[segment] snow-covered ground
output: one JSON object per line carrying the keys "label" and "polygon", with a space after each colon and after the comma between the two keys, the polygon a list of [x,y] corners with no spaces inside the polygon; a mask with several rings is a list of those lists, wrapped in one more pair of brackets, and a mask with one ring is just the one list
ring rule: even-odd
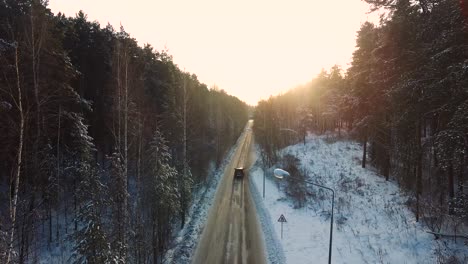
{"label": "snow-covered ground", "polygon": [[[453,240],[434,240],[434,236],[428,234],[423,224],[415,222],[415,216],[406,206],[407,197],[401,194],[397,185],[387,181],[370,169],[363,169],[360,165],[360,158],[362,154],[362,147],[357,143],[349,141],[330,141],[324,136],[309,135],[306,145],[298,144],[282,149],[281,154],[292,154],[300,160],[301,167],[307,174],[309,180],[319,184],[333,188],[335,192],[335,217],[333,235],[333,263],[439,263],[439,255],[448,255],[455,254],[462,257],[468,256],[467,247],[460,238],[456,244]],[[250,171],[250,176],[253,195],[266,240],[267,254],[271,263],[327,263],[328,257],[330,224],[331,196],[330,192],[313,186],[308,187],[317,194],[316,199],[310,199],[303,209],[294,209],[293,204],[282,191],[284,184],[272,176],[272,167],[267,171],[266,190],[266,197],[262,200],[263,172],[259,158],[254,166]],[[283,239],[280,239],[281,225],[277,220],[283,213],[288,222],[284,224]]]}

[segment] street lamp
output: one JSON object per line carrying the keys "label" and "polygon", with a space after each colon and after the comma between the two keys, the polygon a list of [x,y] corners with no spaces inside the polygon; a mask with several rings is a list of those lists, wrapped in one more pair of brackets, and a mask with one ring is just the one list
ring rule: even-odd
{"label": "street lamp", "polygon": [[[332,202],[331,215],[330,230],[329,251],[329,258],[328,263],[331,264],[332,250],[332,242],[333,230],[334,202],[334,190],[328,187],[323,186],[309,181],[308,180],[304,180],[306,183],[319,187],[323,188],[332,192]],[[288,172],[282,169],[278,168],[274,170],[274,174],[276,178],[282,179],[286,177],[292,177],[290,178],[295,179],[297,178],[291,176]]]}
{"label": "street lamp", "polygon": [[[298,139],[302,137],[301,136],[296,130],[289,128],[280,128],[279,130],[284,132],[288,132],[292,133],[296,135]],[[305,144],[305,138],[304,140],[304,146]]]}
{"label": "street lamp", "polygon": [[285,131],[294,133],[299,136],[299,133],[296,131],[292,129],[288,128],[280,128],[280,131]]}
{"label": "street lamp", "polygon": [[263,168],[262,167],[263,173],[263,200],[265,197],[265,185],[266,169],[267,165],[266,164],[266,153],[265,155],[264,150],[262,150],[261,154],[262,158],[262,162]]}
{"label": "street lamp", "polygon": [[[263,170],[263,200],[265,197],[265,187],[266,169],[266,159],[265,155],[262,150],[262,154]],[[300,136],[298,132],[292,129],[288,128],[281,128],[278,130],[282,131],[291,132],[295,134],[299,137]],[[264,119],[265,121],[265,116]],[[305,145],[305,142],[304,143]]]}

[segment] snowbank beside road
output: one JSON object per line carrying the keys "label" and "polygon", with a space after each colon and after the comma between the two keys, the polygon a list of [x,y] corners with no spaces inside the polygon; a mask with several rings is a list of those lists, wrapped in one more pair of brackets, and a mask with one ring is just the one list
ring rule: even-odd
{"label": "snowbank beside road", "polygon": [[[270,214],[269,210],[267,209],[261,194],[257,188],[262,188],[262,185],[254,184],[254,181],[249,181],[252,198],[255,204],[258,218],[263,231],[263,235],[265,240],[265,244],[267,260],[270,264],[281,264],[286,262],[285,258],[284,251],[278,237],[274,227],[276,223]],[[256,173],[255,180],[261,179]],[[272,184],[269,181],[268,184]]]}
{"label": "snowbank beside road", "polygon": [[[354,142],[344,141],[330,142],[323,136],[308,136],[306,145],[299,144],[282,149],[281,154],[292,154],[300,160],[302,169],[306,172],[309,180],[335,189],[335,216],[333,240],[333,263],[438,263],[438,253],[447,251],[459,255],[468,255],[462,241],[457,244],[449,240],[436,241],[433,236],[425,232],[426,228],[421,224],[415,222],[415,218],[405,205],[407,198],[400,194],[398,186],[392,182],[387,182],[371,170],[360,167],[361,146]],[[280,237],[281,224],[276,221],[283,213],[288,222],[284,224],[284,234],[281,243],[287,263],[327,263],[330,225],[331,193],[313,186],[308,187],[316,195],[317,199],[310,199],[305,208],[295,209],[270,171],[266,183],[266,196],[261,207],[266,208],[270,221],[261,222],[266,237]],[[263,172],[258,161],[250,172],[250,179],[259,191],[263,188]],[[267,248],[278,248],[274,245],[267,240]]]}

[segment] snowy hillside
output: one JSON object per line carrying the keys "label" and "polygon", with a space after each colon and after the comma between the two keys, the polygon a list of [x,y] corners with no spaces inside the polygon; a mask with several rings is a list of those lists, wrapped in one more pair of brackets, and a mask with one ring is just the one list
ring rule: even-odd
{"label": "snowy hillside", "polygon": [[[305,171],[310,181],[335,189],[335,213],[332,263],[437,263],[445,260],[445,256],[455,254],[466,260],[468,254],[461,238],[456,243],[452,239],[434,240],[434,236],[428,234],[423,224],[415,222],[414,214],[405,205],[407,198],[399,192],[398,186],[392,182],[387,182],[370,169],[363,169],[360,165],[361,147],[358,143],[347,141],[334,142],[323,136],[308,135],[306,145],[299,144],[282,149],[281,154],[292,154],[300,160],[301,169]],[[266,239],[271,263],[281,262],[273,252],[283,250],[287,263],[327,263],[328,257],[330,223],[331,193],[313,186],[309,187],[310,192],[316,195],[314,199],[309,197],[306,207],[294,210],[293,204],[283,192],[284,182],[273,177],[271,172],[274,166],[267,171],[266,190],[266,198],[262,200],[263,176],[260,158],[256,163],[250,172],[254,195],[265,235],[265,237],[273,237],[280,240],[280,246]],[[277,221],[282,213],[286,218],[283,239],[280,239],[281,225]],[[265,221],[262,216],[270,217],[269,221]]]}

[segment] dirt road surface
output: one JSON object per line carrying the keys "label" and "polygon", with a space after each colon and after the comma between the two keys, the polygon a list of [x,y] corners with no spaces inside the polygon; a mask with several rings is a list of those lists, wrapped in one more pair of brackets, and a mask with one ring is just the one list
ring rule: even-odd
{"label": "dirt road surface", "polygon": [[[226,167],[223,178],[218,187],[213,206],[210,209],[208,219],[196,249],[192,263],[197,264],[248,263],[257,264],[266,263],[264,243],[254,204],[250,194],[248,179],[248,169],[251,165],[251,154],[252,130],[253,120],[249,120],[233,158]],[[243,179],[234,179],[234,167],[245,167],[245,175]]]}

